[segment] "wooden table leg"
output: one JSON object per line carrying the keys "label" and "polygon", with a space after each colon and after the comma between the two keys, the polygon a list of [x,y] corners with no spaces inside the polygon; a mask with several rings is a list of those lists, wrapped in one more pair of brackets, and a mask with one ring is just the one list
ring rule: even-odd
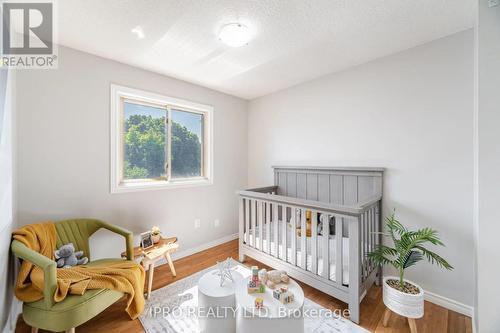
{"label": "wooden table leg", "polygon": [[35,327],[31,327],[31,333],[38,333],[38,328]]}
{"label": "wooden table leg", "polygon": [[148,271],[148,283],[147,294],[146,298],[149,299],[151,293],[152,285],[154,270],[154,262],[153,262],[151,263],[150,263]]}
{"label": "wooden table leg", "polygon": [[411,333],[417,333],[417,329],[416,322],[414,318],[408,318],[408,321],[410,328]]}
{"label": "wooden table leg", "polygon": [[383,319],[383,326],[386,327],[387,327],[387,325],[391,315],[391,310],[390,312],[389,308],[386,308]]}
{"label": "wooden table leg", "polygon": [[165,257],[169,265],[171,271],[174,277],[176,276],[176,272],[174,266],[174,265],[169,252],[166,252],[165,255]]}

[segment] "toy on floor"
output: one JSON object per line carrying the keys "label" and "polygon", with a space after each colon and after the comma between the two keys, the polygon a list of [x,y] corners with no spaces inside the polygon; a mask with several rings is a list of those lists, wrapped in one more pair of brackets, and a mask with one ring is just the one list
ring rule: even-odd
{"label": "toy on floor", "polygon": [[265,291],[265,285],[259,278],[259,271],[257,266],[252,266],[251,270],[252,274],[247,286],[247,291],[249,294],[256,293],[264,293]]}
{"label": "toy on floor", "polygon": [[264,301],[263,298],[257,297],[254,302],[255,308],[258,309],[262,309],[264,305]]}
{"label": "toy on floor", "polygon": [[276,286],[276,284],[283,283],[287,283],[289,282],[289,278],[286,272],[282,270],[272,270],[268,272],[266,269],[261,269],[258,273],[259,278],[262,283],[266,285],[273,290]]}
{"label": "toy on floor", "polygon": [[88,262],[88,258],[83,256],[83,251],[79,251],[75,252],[74,244],[69,243],[68,244],[62,245],[59,249],[54,252],[57,263],[57,268],[69,268],[78,265],[83,265]]}
{"label": "toy on floor", "polygon": [[293,293],[289,291],[287,286],[283,286],[273,291],[273,297],[279,301],[283,304],[285,304],[290,303],[294,301],[294,297]]}

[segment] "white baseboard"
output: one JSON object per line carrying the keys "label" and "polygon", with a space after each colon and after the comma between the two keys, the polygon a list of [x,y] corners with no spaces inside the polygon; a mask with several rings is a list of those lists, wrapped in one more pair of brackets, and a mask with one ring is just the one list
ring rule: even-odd
{"label": "white baseboard", "polygon": [[238,238],[240,234],[236,233],[235,233],[203,244],[198,246],[183,250],[172,254],[172,258],[173,260],[177,260],[191,255],[208,249],[216,246],[233,240]]}
{"label": "white baseboard", "polygon": [[[191,255],[208,249],[236,239],[240,236],[237,233],[229,235],[223,237],[197,246],[173,253],[171,257],[174,261]],[[162,258],[157,265],[162,265],[167,264],[166,260]]]}
{"label": "white baseboard", "polygon": [[472,318],[474,311],[473,307],[440,295],[424,290],[424,296],[425,300],[430,302],[441,306],[445,308],[462,314],[468,316]]}

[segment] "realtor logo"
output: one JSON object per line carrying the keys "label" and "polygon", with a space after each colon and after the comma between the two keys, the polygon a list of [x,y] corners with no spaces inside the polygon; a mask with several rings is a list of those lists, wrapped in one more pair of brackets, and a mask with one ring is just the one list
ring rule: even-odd
{"label": "realtor logo", "polygon": [[27,69],[36,68],[57,68],[57,56],[54,52],[55,47],[54,38],[55,34],[54,23],[54,3],[51,1],[35,2],[19,2],[10,1],[2,3],[2,57],[0,63],[0,67],[21,68]]}

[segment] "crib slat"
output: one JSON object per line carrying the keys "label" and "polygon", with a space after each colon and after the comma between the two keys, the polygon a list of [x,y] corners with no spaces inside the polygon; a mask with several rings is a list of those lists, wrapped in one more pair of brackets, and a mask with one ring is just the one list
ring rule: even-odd
{"label": "crib slat", "polygon": [[363,282],[364,278],[364,269],[363,250],[364,249],[363,242],[363,235],[364,229],[363,231],[364,221],[364,217],[362,213],[359,217],[359,233],[360,249],[359,253],[360,257],[360,269],[361,279]]}
{"label": "crib slat", "polygon": [[361,267],[362,277],[361,281],[365,281],[364,280],[366,276],[366,255],[365,257],[366,249],[366,212],[362,214],[361,215]]}
{"label": "crib slat", "polygon": [[271,253],[271,205],[268,201],[264,203],[265,213],[265,217],[264,222],[266,226],[266,237],[265,242],[266,253]]}
{"label": "crib slat", "polygon": [[275,257],[279,258],[278,236],[279,230],[278,232],[279,223],[278,219],[279,219],[278,205],[276,204],[274,204],[272,205],[273,209],[273,220],[274,236],[273,234],[274,241],[273,245],[274,247],[274,251]]}
{"label": "crib slat", "polygon": [[367,211],[364,213],[365,217],[364,224],[365,222],[365,238],[364,243],[365,247],[364,256],[363,258],[365,263],[365,278],[367,278],[369,274],[369,270],[367,256],[368,251],[369,227],[369,211]]}
{"label": "crib slat", "polygon": [[360,231],[359,227],[360,221],[360,217],[352,219],[348,219],[349,223],[349,300],[348,300],[351,319],[358,323],[359,319],[359,308],[361,279],[360,262],[360,249],[361,245],[360,240]]}
{"label": "crib slat", "polygon": [[366,264],[365,263],[366,269],[366,277],[368,277],[370,270],[370,264],[367,256],[370,250],[370,234],[371,226],[370,228],[371,221],[371,217],[370,210],[369,210],[365,212],[366,216],[366,221],[365,219],[366,227],[366,241],[365,239],[366,248],[364,260],[365,260]]}
{"label": "crib slat", "polygon": [[335,279],[338,285],[343,285],[343,247],[343,219],[339,217],[335,216],[335,236],[336,240],[335,259],[336,270],[335,275]]}
{"label": "crib slat", "polygon": [[370,270],[369,263],[367,255],[369,251],[370,242],[369,244],[370,236],[370,226],[371,220],[370,212],[369,210],[365,212],[366,219],[365,217],[365,231],[366,229],[365,249],[364,258],[366,270],[365,276],[368,277]]}
{"label": "crib slat", "polygon": [[301,268],[305,270],[306,270],[307,264],[307,258],[306,233],[306,224],[307,210],[303,209],[301,209]]}
{"label": "crib slat", "polygon": [[[372,238],[373,230],[372,228],[373,224],[372,209],[370,208],[367,213],[368,215],[368,241],[367,256],[372,250]],[[371,274],[372,269],[371,260],[367,257],[366,257],[368,269],[368,270]]]}
{"label": "crib slat", "polygon": [[[382,243],[382,236],[381,232],[382,232],[381,211],[381,203],[380,201],[376,204],[375,209],[375,227],[377,232],[375,240],[375,244],[377,245]],[[380,265],[376,265],[377,273],[378,276],[376,280],[378,286],[382,285],[382,266]]]}
{"label": "crib slat", "polygon": [[263,237],[263,246],[262,250],[267,253],[269,253],[271,248],[270,249],[269,234],[269,204],[267,201],[263,201],[265,202],[262,202],[262,209],[264,210],[263,217],[264,221],[263,228],[265,228],[266,232],[265,233],[266,237]]}
{"label": "crib slat", "polygon": [[263,201],[258,201],[258,207],[257,205],[258,212],[257,216],[258,220],[259,236],[259,241],[258,243],[260,251],[263,251],[263,231],[264,227],[263,210]]}
{"label": "crib slat", "polygon": [[244,242],[244,198],[240,197],[239,200],[239,246],[241,249],[241,246]]}
{"label": "crib slat", "polygon": [[323,253],[322,257],[323,261],[323,267],[322,276],[327,279],[330,279],[330,268],[329,245],[329,237],[330,233],[329,228],[329,218],[328,214],[322,213],[321,214],[323,229],[322,237],[323,245],[322,247]]}
{"label": "crib slat", "polygon": [[[376,234],[376,217],[375,206],[371,208],[372,216],[372,223],[371,246],[371,250],[369,251],[373,252],[375,250]],[[375,268],[373,260],[371,260],[371,270],[373,270]]]}
{"label": "crib slat", "polygon": [[368,228],[368,233],[366,236],[366,255],[365,253],[366,266],[368,271],[367,276],[371,274],[372,268],[371,262],[368,258],[368,254],[372,251],[372,223],[373,221],[372,216],[372,212],[371,208],[366,212],[368,223],[367,230]]}
{"label": "crib slat", "polygon": [[312,259],[311,266],[311,272],[315,274],[317,274],[317,225],[317,212],[313,211],[311,214],[311,261]]}
{"label": "crib slat", "polygon": [[291,252],[289,260],[290,263],[294,265],[296,264],[297,252],[296,246],[297,238],[297,224],[299,208],[292,207],[291,210],[291,220],[290,218],[291,226]]}
{"label": "crib slat", "polygon": [[362,215],[363,219],[362,226],[363,224],[362,243],[363,247],[362,254],[362,259],[364,276],[365,280],[368,275],[367,259],[366,255],[367,251],[367,237],[368,231],[367,233],[368,223],[368,216],[366,211]]}
{"label": "crib slat", "polygon": [[256,230],[255,232],[256,226],[256,200],[251,200],[251,243],[254,248],[258,247],[257,246],[256,241]]}
{"label": "crib slat", "polygon": [[282,252],[282,259],[286,261],[287,261],[287,207],[284,205],[282,205],[282,240],[281,244]]}
{"label": "crib slat", "polygon": [[249,199],[245,199],[245,233],[246,231],[245,243],[248,245],[250,245],[250,212],[251,200]]}

